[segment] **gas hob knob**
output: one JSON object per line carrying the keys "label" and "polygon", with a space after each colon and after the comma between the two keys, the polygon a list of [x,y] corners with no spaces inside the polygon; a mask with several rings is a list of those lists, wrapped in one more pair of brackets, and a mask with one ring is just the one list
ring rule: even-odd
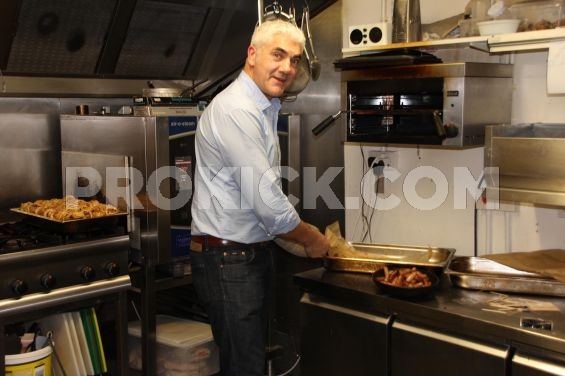
{"label": "gas hob knob", "polygon": [[56,286],[56,278],[52,275],[49,273],[44,273],[40,278],[40,285],[46,289],[47,290],[49,290]]}
{"label": "gas hob knob", "polygon": [[20,279],[16,279],[12,281],[10,285],[13,293],[17,296],[21,296],[27,292],[28,288],[28,286],[26,282]]}
{"label": "gas hob knob", "polygon": [[118,263],[111,261],[112,262],[108,262],[105,266],[105,271],[108,276],[113,277],[118,275],[120,271],[120,268]]}
{"label": "gas hob knob", "polygon": [[80,271],[80,274],[83,280],[87,281],[91,281],[94,280],[96,274],[94,268],[88,265],[86,265],[82,267]]}

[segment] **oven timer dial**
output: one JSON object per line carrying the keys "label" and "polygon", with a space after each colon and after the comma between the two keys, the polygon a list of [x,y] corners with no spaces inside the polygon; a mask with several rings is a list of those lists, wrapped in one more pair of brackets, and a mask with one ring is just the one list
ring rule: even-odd
{"label": "oven timer dial", "polygon": [[94,280],[96,273],[93,267],[89,265],[86,265],[82,267],[80,271],[80,274],[83,280],[87,281],[91,281]]}
{"label": "oven timer dial", "polygon": [[40,285],[46,289],[47,290],[51,290],[56,284],[56,279],[52,274],[48,273],[45,273],[41,275],[40,280]]}
{"label": "oven timer dial", "polygon": [[27,283],[23,280],[19,279],[16,279],[11,282],[10,286],[13,292],[16,296],[20,296],[24,295],[27,291],[28,287]]}
{"label": "oven timer dial", "polygon": [[108,276],[113,277],[119,275],[120,269],[119,265],[117,262],[111,261],[105,265],[105,271]]}

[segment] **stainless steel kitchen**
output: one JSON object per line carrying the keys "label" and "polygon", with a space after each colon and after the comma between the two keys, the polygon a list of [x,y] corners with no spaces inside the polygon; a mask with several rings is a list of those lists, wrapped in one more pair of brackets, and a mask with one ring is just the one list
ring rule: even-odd
{"label": "stainless steel kitchen", "polygon": [[[208,161],[200,160],[198,135],[215,98],[239,81],[254,28],[275,19],[291,22],[302,31],[305,43],[292,84],[281,94],[275,134],[278,169],[288,167],[276,181],[299,217],[330,246],[325,257],[310,257],[311,247],[259,225],[267,235],[271,260],[265,318],[264,375],[513,375],[565,375],[565,75],[565,1],[561,0],[237,0],[10,0],[0,6],[0,209],[0,375],[87,376],[244,375],[226,366],[219,333],[197,287],[197,248],[214,241],[254,250],[240,240],[203,235],[194,224],[195,181]],[[221,270],[230,271],[232,260],[224,250]]]}

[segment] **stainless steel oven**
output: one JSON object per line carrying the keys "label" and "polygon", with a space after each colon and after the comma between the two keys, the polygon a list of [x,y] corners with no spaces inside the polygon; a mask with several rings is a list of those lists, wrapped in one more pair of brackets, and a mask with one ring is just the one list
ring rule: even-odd
{"label": "stainless steel oven", "polygon": [[[23,101],[13,100],[4,102],[0,124],[4,133],[0,143],[0,156],[4,162],[0,175],[3,186],[0,196],[0,301],[0,336],[5,337],[11,327],[40,319],[48,315],[94,307],[101,312],[112,313],[100,315],[101,326],[109,325],[110,336],[101,328],[105,345],[112,346],[107,353],[108,367],[112,374],[127,375],[127,355],[126,351],[127,327],[126,296],[131,283],[128,271],[130,243],[125,217],[109,226],[81,228],[60,227],[11,211],[24,201],[62,197],[61,143],[58,108],[55,100],[28,100]],[[0,341],[0,369],[5,370],[5,343]],[[30,107],[39,112],[31,114]]]}
{"label": "stainless steel oven", "polygon": [[[162,277],[183,280],[185,275],[189,273],[190,206],[192,193],[192,178],[194,167],[194,135],[201,110],[198,106],[184,103],[168,103],[159,105],[146,102],[134,107],[134,116],[91,116],[61,115],[62,158],[64,187],[69,191],[78,190],[83,196],[90,197],[96,195],[129,212],[128,227],[130,238],[130,272],[133,290],[140,295],[132,295],[132,305],[139,299],[142,325],[142,369],[149,374],[156,369],[155,346],[155,325],[157,280]],[[81,185],[80,179],[81,175],[88,175],[88,171],[93,175],[86,176],[88,181]]]}
{"label": "stainless steel oven", "polygon": [[452,147],[464,147],[484,144],[484,125],[505,123],[510,121],[512,97],[512,65],[506,64],[478,63],[452,63],[448,64],[420,64],[350,70],[343,70],[342,75],[342,108],[347,110],[347,141],[398,144],[438,145]]}

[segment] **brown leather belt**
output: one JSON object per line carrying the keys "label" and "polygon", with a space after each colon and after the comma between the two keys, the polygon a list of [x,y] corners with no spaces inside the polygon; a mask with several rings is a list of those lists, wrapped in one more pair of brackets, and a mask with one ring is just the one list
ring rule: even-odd
{"label": "brown leather belt", "polygon": [[201,252],[203,248],[203,246],[207,245],[211,247],[234,246],[257,247],[264,247],[269,245],[272,243],[269,241],[265,241],[247,244],[245,243],[241,243],[219,238],[209,235],[192,235],[191,238],[190,251]]}

